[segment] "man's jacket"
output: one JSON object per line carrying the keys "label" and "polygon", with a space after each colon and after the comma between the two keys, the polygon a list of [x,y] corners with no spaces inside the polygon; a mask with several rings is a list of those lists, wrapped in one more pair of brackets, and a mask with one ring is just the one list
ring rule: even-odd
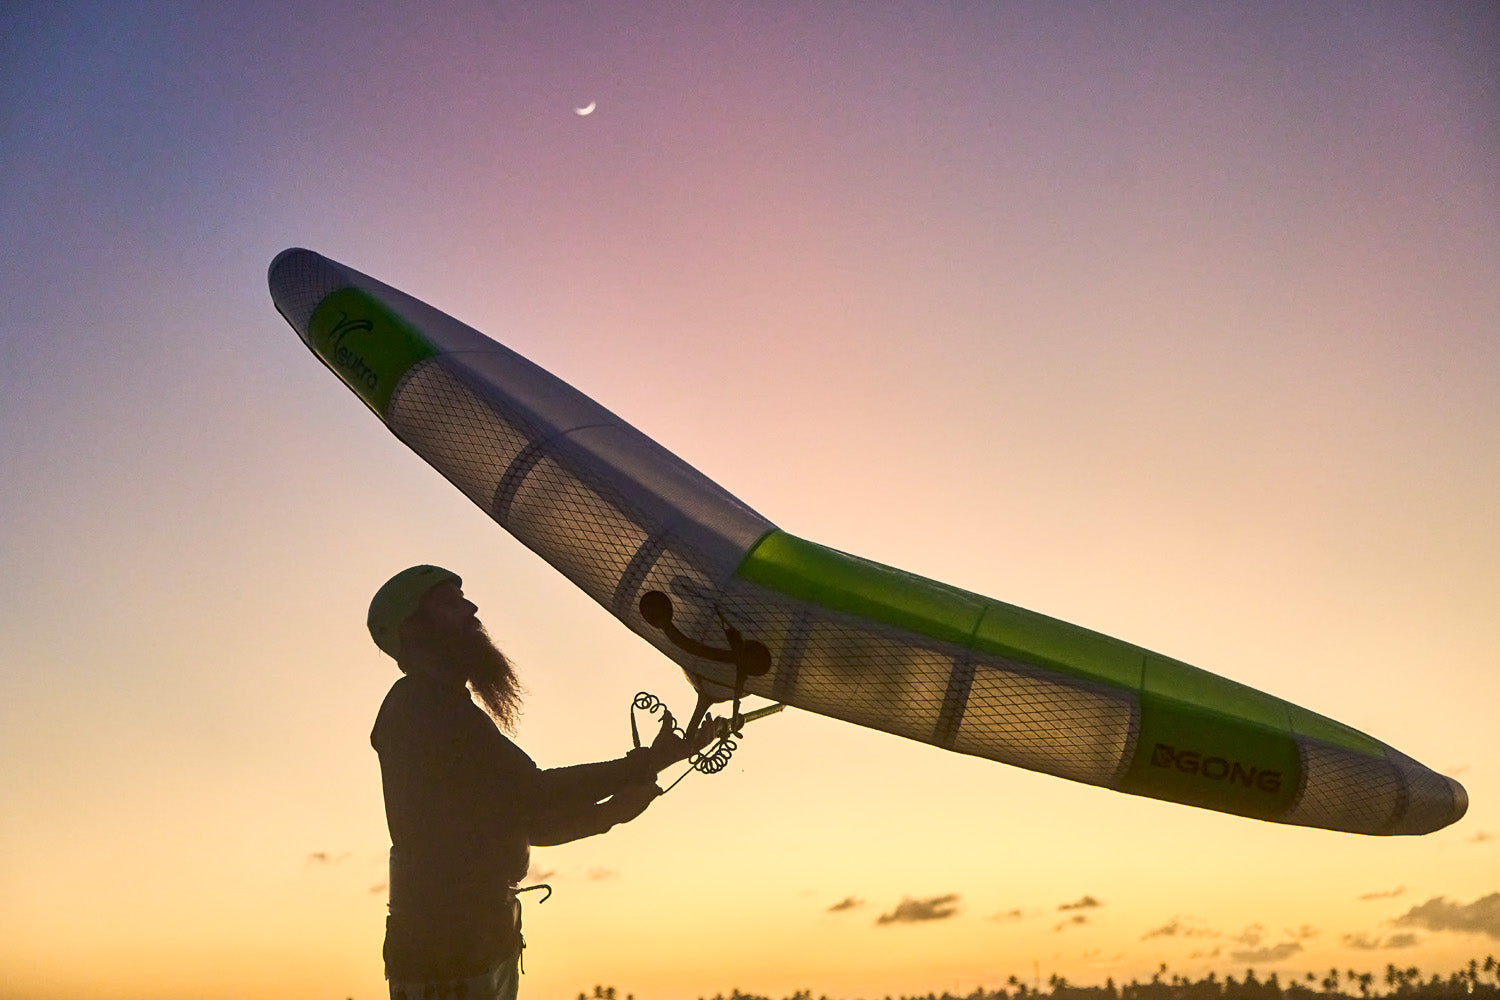
{"label": "man's jacket", "polygon": [[629,784],[654,779],[643,760],[627,759],[544,770],[502,733],[472,699],[465,685],[413,673],[397,680],[382,704],[370,739],[380,759],[386,813],[392,844],[389,912],[385,949],[387,978],[428,983],[482,974],[517,952],[520,945],[514,890],[528,871],[530,846],[562,843],[605,831],[612,823],[599,802]]}

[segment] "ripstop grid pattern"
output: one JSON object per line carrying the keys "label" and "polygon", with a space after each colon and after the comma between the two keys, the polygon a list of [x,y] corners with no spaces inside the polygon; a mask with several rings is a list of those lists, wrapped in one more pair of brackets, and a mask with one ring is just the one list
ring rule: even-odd
{"label": "ripstop grid pattern", "polygon": [[[1115,787],[1134,752],[1139,728],[1139,701],[1133,694],[1117,688],[1083,682],[1062,683],[1033,669],[998,661],[984,664],[976,673],[963,722],[953,749],[1093,784]],[[1006,757],[996,756],[1003,747]]]}
{"label": "ripstop grid pattern", "polygon": [[547,446],[566,447],[559,433],[538,427],[513,411],[502,413],[498,404],[477,394],[454,368],[440,357],[415,365],[393,394],[389,423],[399,436],[499,523],[590,595],[605,605],[632,555],[648,537],[637,521],[621,512],[622,502],[607,503],[547,454]]}
{"label": "ripstop grid pattern", "polygon": [[1424,834],[1440,828],[1467,810],[1467,794],[1457,782],[1437,773],[1406,756],[1388,748],[1386,754],[1404,785],[1403,810],[1386,832],[1400,834]]}
{"label": "ripstop grid pattern", "polygon": [[619,582],[636,552],[649,541],[648,531],[614,504],[603,502],[599,492],[590,489],[551,457],[539,459],[519,485],[511,504],[506,526],[594,599],[608,608]]}
{"label": "ripstop grid pattern", "polygon": [[392,394],[387,421],[396,434],[481,508],[490,513],[496,486],[511,463],[525,449],[530,437],[461,382],[439,356],[418,363],[407,372]]}
{"label": "ripstop grid pattern", "polygon": [[1299,739],[1298,743],[1304,770],[1302,794],[1282,819],[1288,823],[1365,833],[1383,833],[1404,811],[1404,790],[1399,775],[1387,760],[1362,754],[1315,740]]}
{"label": "ripstop grid pattern", "polygon": [[273,300],[286,319],[305,341],[308,336],[308,323],[313,312],[327,295],[350,284],[349,280],[325,258],[308,250],[294,248],[283,251],[273,261],[269,269],[268,282]]}
{"label": "ripstop grid pattern", "polygon": [[[699,641],[723,647],[725,624],[765,643],[772,654],[772,672],[747,681],[745,691],[810,711],[960,752],[1097,785],[1115,786],[1133,748],[1138,723],[1137,700],[1127,691],[1044,673],[1033,667],[975,654],[965,648],[823,609],[735,579],[718,588],[678,553],[671,552],[656,561],[640,589],[665,591],[674,598],[675,624]],[[734,680],[732,671],[685,658],[633,614],[626,619],[664,652],[730,691]],[[954,696],[954,675],[971,678],[956,709],[957,735],[945,728],[944,717]]]}
{"label": "ripstop grid pattern", "polygon": [[[755,637],[768,644],[775,666],[770,674],[756,682],[756,691],[769,697],[774,689],[790,705],[927,743],[935,743],[940,713],[954,665],[953,656],[880,630],[845,626],[816,611],[799,618],[799,603],[745,584],[735,588],[737,617],[757,622]],[[800,624],[800,656],[795,663],[784,657],[789,633]],[[796,671],[794,681],[777,683],[778,671]]]}

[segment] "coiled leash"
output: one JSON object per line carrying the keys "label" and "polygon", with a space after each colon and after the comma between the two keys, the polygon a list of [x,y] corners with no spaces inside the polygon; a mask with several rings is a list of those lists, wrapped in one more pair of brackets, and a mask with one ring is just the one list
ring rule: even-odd
{"label": "coiled leash", "polygon": [[[740,715],[737,701],[733,718],[738,725],[732,725],[730,719],[715,719],[710,723],[699,717],[687,732],[676,724],[670,711],[660,699],[648,692],[643,691],[636,694],[632,702],[630,717],[633,745],[639,749],[642,744],[636,720],[636,711],[643,711],[652,715],[661,712],[670,725],[671,731],[680,738],[687,739],[703,724],[714,724],[718,729],[717,740],[704,750],[693,754],[688,759],[689,767],[666,788],[662,794],[671,791],[687,775],[694,772],[709,774],[717,773],[726,767],[738,746],[737,738],[741,738],[743,724],[783,711],[785,704],[775,704]],[[695,716],[701,715],[695,709]]]}

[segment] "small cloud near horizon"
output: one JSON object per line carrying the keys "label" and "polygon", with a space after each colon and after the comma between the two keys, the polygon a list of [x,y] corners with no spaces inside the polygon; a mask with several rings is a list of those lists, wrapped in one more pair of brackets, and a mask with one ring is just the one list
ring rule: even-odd
{"label": "small cloud near horizon", "polygon": [[1415,907],[1393,921],[1394,925],[1402,927],[1413,927],[1436,932],[1447,931],[1482,934],[1500,941],[1500,892],[1495,892],[1467,904],[1452,903],[1441,895]]}
{"label": "small cloud near horizon", "polygon": [[1070,926],[1082,925],[1088,923],[1088,916],[1081,914],[1076,914],[1068,919],[1058,924],[1054,928],[1054,932],[1059,932]]}
{"label": "small cloud near horizon", "polygon": [[922,899],[904,898],[891,913],[880,915],[876,921],[876,925],[885,925],[893,923],[917,923],[951,918],[957,911],[957,904],[960,897],[956,894],[950,893],[944,895]]}
{"label": "small cloud near horizon", "polygon": [[1320,930],[1305,924],[1296,930],[1285,930],[1284,935],[1292,939],[1274,945],[1262,946],[1265,939],[1265,927],[1259,924],[1252,924],[1230,940],[1245,947],[1239,950],[1230,950],[1232,960],[1246,962],[1272,962],[1284,960],[1304,950],[1301,942],[1319,936]]}
{"label": "small cloud near horizon", "polygon": [[1253,947],[1259,946],[1263,939],[1263,933],[1264,929],[1262,925],[1256,924],[1248,927],[1232,940],[1238,943]]}
{"label": "small cloud near horizon", "polygon": [[1393,935],[1386,938],[1377,937],[1373,938],[1364,934],[1349,934],[1343,936],[1343,944],[1347,947],[1357,950],[1371,951],[1376,950],[1392,950],[1414,946],[1420,940],[1416,934],[1407,932]]}
{"label": "small cloud near horizon", "polygon": [[827,912],[842,912],[861,907],[865,905],[865,901],[856,897],[849,896],[827,908]]}
{"label": "small cloud near horizon", "polygon": [[1392,890],[1376,891],[1363,894],[1356,898],[1361,901],[1370,901],[1382,899],[1399,897],[1406,891],[1404,884]]}
{"label": "small cloud near horizon", "polygon": [[1096,908],[1104,905],[1100,901],[1090,895],[1085,895],[1075,902],[1064,904],[1058,906],[1058,911],[1065,911]]}
{"label": "small cloud near horizon", "polygon": [[1186,926],[1180,918],[1175,917],[1166,924],[1151,930],[1141,937],[1142,941],[1155,938],[1166,937],[1217,938],[1222,936],[1221,932],[1201,927]]}
{"label": "small cloud near horizon", "polygon": [[1302,951],[1304,947],[1298,942],[1284,942],[1273,946],[1231,952],[1231,958],[1238,962],[1258,963],[1283,961]]}
{"label": "small cloud near horizon", "polygon": [[1008,911],[991,915],[988,919],[994,921],[1006,921],[1019,920],[1024,917],[1023,909],[1015,908]]}
{"label": "small cloud near horizon", "polygon": [[618,872],[610,869],[602,868],[595,868],[587,871],[586,878],[590,881],[603,881],[613,879],[619,876]]}
{"label": "small cloud near horizon", "polygon": [[336,865],[352,857],[352,853],[347,851],[335,856],[325,851],[316,851],[310,853],[307,858],[308,865]]}
{"label": "small cloud near horizon", "polygon": [[1497,839],[1495,835],[1485,831],[1478,831],[1468,838],[1468,842],[1473,843],[1485,843]]}

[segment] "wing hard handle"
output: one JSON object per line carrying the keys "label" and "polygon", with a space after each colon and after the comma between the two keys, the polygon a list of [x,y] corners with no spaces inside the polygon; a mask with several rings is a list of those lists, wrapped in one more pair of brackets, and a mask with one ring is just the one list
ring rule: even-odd
{"label": "wing hard handle", "polygon": [[769,651],[764,644],[756,640],[745,640],[739,630],[725,623],[724,630],[728,648],[715,647],[687,636],[673,624],[674,609],[671,598],[663,592],[652,590],[642,595],[639,604],[641,615],[648,624],[662,632],[674,646],[697,657],[713,661],[734,664],[738,673],[747,677],[763,675],[769,671],[771,664]]}

